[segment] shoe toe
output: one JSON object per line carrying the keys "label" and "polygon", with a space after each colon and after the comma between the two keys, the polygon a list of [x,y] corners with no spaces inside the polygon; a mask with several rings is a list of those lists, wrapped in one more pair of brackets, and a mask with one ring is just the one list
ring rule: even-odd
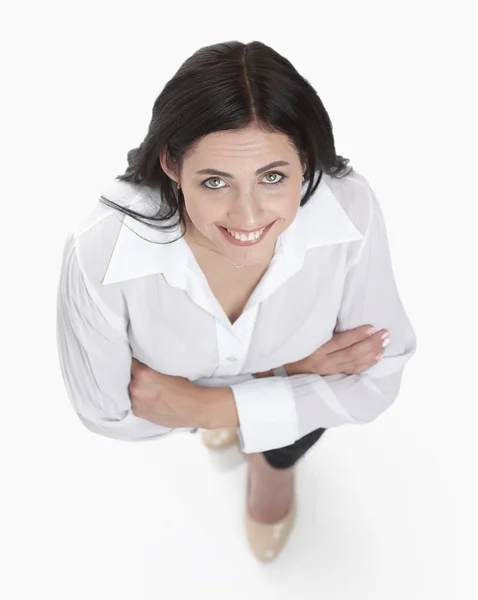
{"label": "shoe toe", "polygon": [[246,533],[249,545],[256,558],[263,562],[267,562],[273,560],[281,551],[289,538],[295,522],[297,512],[296,499],[294,498],[290,510],[286,516],[279,522],[269,524],[259,523],[253,520],[246,510],[245,523]]}
{"label": "shoe toe", "polygon": [[202,433],[202,439],[205,446],[211,449],[218,449],[228,447],[238,442],[237,430],[234,426],[233,428],[224,428],[205,430]]}

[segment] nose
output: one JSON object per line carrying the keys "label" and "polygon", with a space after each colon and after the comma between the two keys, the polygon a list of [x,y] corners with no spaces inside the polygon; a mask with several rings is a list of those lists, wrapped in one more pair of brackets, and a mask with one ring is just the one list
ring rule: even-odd
{"label": "nose", "polygon": [[228,212],[228,222],[242,229],[253,229],[264,223],[264,211],[259,202],[251,194],[238,197],[234,200]]}

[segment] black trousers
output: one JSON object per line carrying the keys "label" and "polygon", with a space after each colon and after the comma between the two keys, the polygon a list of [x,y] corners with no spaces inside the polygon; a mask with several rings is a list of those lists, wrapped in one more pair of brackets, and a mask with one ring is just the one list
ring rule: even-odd
{"label": "black trousers", "polygon": [[313,431],[296,441],[294,444],[280,448],[269,450],[262,453],[266,461],[274,468],[283,469],[291,467],[315,444],[326,430],[325,428],[320,428]]}

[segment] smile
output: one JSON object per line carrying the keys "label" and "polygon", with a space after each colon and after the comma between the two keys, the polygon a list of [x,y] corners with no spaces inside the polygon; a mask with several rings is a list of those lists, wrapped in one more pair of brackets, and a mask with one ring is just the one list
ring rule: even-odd
{"label": "smile", "polygon": [[217,226],[223,234],[229,241],[235,245],[246,246],[252,245],[257,243],[262,240],[275,222],[275,221],[263,228],[249,234],[242,233],[227,229],[221,226]]}

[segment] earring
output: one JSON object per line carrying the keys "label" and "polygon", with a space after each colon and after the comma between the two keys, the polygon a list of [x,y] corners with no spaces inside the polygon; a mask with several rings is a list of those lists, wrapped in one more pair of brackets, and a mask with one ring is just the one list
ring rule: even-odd
{"label": "earring", "polygon": [[180,183],[178,181],[177,185],[177,189],[181,188],[180,187]]}

